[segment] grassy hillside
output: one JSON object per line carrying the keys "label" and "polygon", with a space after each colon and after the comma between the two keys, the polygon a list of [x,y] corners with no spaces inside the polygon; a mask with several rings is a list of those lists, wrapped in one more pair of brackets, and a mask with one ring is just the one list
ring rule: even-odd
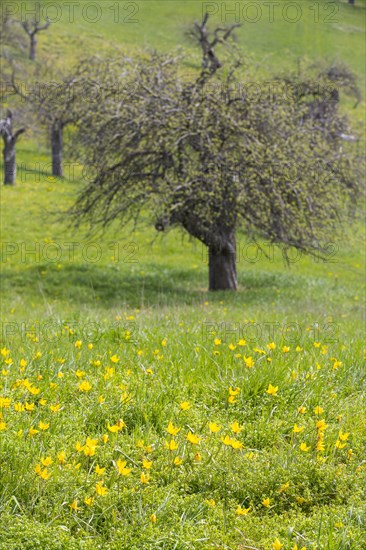
{"label": "grassy hillside", "polygon": [[[103,235],[71,230],[61,213],[71,204],[80,183],[79,177],[57,180],[49,176],[47,143],[29,134],[18,145],[18,185],[1,189],[1,229],[0,482],[0,550],[111,549],[115,550],[196,549],[360,549],[366,547],[365,467],[366,433],[364,314],[365,235],[363,226],[346,228],[343,242],[329,244],[328,262],[293,255],[290,268],[284,264],[281,249],[262,243],[269,259],[242,235],[238,237],[239,292],[208,294],[206,251],[177,230],[157,237],[147,216],[136,232],[116,226]],[[184,43],[184,28],[201,14],[201,2],[138,2],[138,23],[115,23],[107,2],[100,3],[102,15],[98,23],[88,23],[79,14],[86,2],[79,2],[73,23],[63,10],[62,19],[39,37],[40,55],[60,56],[57,63],[68,65],[82,52],[78,43],[97,52],[117,44],[127,50],[148,46],[168,51]],[[301,2],[304,16],[296,25],[281,20],[246,23],[237,34],[242,45],[267,67],[283,68],[305,54],[310,60],[323,56],[347,61],[364,81],[362,58],[365,3],[357,0],[355,9],[339,2],[338,22],[316,22],[307,2]],[[362,107],[350,113],[362,125]],[[120,1],[120,17],[133,13]],[[320,17],[329,14],[319,2]]]}

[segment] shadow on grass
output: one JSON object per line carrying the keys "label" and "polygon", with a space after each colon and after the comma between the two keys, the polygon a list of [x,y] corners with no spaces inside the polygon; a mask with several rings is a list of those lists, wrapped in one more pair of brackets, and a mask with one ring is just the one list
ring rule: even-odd
{"label": "shadow on grass", "polygon": [[95,305],[102,307],[109,307],[125,305],[131,307],[177,305],[191,305],[208,299],[213,302],[225,299],[225,304],[229,305],[244,300],[246,304],[272,301],[277,292],[286,289],[285,301],[301,293],[302,288],[301,281],[291,273],[252,271],[241,273],[239,279],[239,289],[238,293],[224,292],[207,293],[207,273],[201,270],[170,268],[155,264],[144,265],[142,271],[141,267],[121,270],[118,266],[99,266],[91,264],[82,265],[74,264],[59,269],[54,265],[44,265],[30,266],[21,271],[2,271],[2,292],[11,295],[22,295],[28,299],[67,302],[74,306]]}

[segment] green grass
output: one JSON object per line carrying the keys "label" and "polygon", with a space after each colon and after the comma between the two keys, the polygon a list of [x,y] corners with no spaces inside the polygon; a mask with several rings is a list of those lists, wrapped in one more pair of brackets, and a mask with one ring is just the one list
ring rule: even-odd
{"label": "green grass", "polygon": [[[116,226],[103,235],[88,236],[84,230],[71,231],[64,216],[54,216],[72,203],[80,181],[60,180],[28,174],[26,180],[19,169],[16,187],[1,188],[2,219],[0,401],[0,550],[110,549],[270,549],[277,538],[287,549],[360,549],[366,547],[365,472],[366,432],[364,314],[365,232],[361,225],[348,229],[328,263],[303,256],[289,268],[283,263],[281,248],[269,249],[274,258],[251,261],[254,251],[245,235],[239,235],[238,293],[207,293],[207,263],[201,246],[176,230],[160,237],[152,230],[148,214],[136,232]],[[108,40],[129,48],[145,44],[167,50],[178,45],[184,26],[200,16],[200,2],[144,2],[139,27],[109,25],[103,18],[92,33],[83,21],[51,27],[40,39],[40,49],[65,52],[65,63],[75,57],[75,41],[79,36],[97,49]],[[310,25],[308,20],[288,28],[284,24],[245,26],[239,40],[259,59],[268,50],[276,67],[284,67],[291,57],[336,54],[350,63],[363,79],[361,34],[352,28],[362,26],[363,3],[354,10],[342,4],[342,28]],[[47,147],[33,136],[18,143],[18,164],[49,161]],[[181,430],[174,438],[178,448],[170,452],[165,445],[169,420]],[[315,422],[325,419],[324,450],[315,449],[321,432]],[[94,455],[81,449],[88,437],[98,440]],[[118,475],[117,460],[125,460],[132,470],[128,476]],[[98,261],[86,261],[92,241],[101,255]],[[237,450],[221,441],[226,435],[244,444]],[[99,496],[94,489],[101,478],[109,492]],[[127,425],[115,434],[107,429],[122,419]],[[196,446],[186,440],[188,431],[201,438]],[[218,433],[209,433],[212,421],[222,426]],[[69,258],[70,242],[77,243],[74,258]],[[237,421],[242,429],[236,436],[230,425]],[[230,388],[241,388],[230,404]],[[150,473],[149,483],[141,483],[141,473]],[[267,393],[270,384],[278,388],[276,396]],[[187,400],[191,407],[184,412],[179,405]],[[150,471],[143,467],[143,458],[152,463]],[[238,506],[249,510],[246,515],[237,514]],[[305,429],[297,434],[292,431],[295,424]],[[35,470],[47,473],[44,480]],[[61,258],[52,261],[55,250]],[[49,426],[41,431],[39,421]],[[61,405],[54,413],[49,406]],[[174,466],[175,456],[183,462]],[[96,466],[107,469],[97,474]],[[69,506],[76,501],[77,511]]]}

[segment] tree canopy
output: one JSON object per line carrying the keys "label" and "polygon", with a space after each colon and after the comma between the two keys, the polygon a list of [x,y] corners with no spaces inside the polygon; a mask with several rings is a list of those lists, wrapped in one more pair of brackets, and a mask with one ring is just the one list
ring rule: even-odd
{"label": "tree canopy", "polygon": [[138,220],[140,213],[148,211],[158,231],[178,225],[209,248],[210,290],[236,289],[235,234],[240,227],[251,235],[310,252],[321,249],[340,229],[342,220],[352,213],[360,188],[352,134],[346,119],[339,111],[340,94],[354,90],[350,74],[314,68],[274,79],[270,83],[257,81],[253,96],[253,82],[245,82],[245,71],[234,55],[220,68],[185,74],[179,59],[153,54],[139,60],[121,59],[114,63],[94,63],[94,73],[86,76],[85,87],[91,89],[98,82],[99,100],[83,103],[78,135],[79,151],[88,167],[88,180],[71,212],[77,223],[86,219],[93,225],[105,226],[116,220],[125,223]]}

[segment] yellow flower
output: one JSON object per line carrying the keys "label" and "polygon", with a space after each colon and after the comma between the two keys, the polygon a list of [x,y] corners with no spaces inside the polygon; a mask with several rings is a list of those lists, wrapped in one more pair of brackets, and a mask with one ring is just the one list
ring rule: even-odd
{"label": "yellow flower", "polygon": [[51,465],[53,461],[51,457],[44,457],[46,458],[42,458],[41,461],[42,465],[46,467],[47,466]]}
{"label": "yellow flower", "polygon": [[278,386],[274,386],[271,384],[269,384],[268,389],[266,391],[269,395],[276,396],[278,391]]}
{"label": "yellow flower", "polygon": [[151,514],[149,520],[150,518],[150,522],[152,523],[156,523],[157,519],[156,515],[155,514]]}
{"label": "yellow flower", "polygon": [[11,398],[3,397],[0,396],[0,409],[7,408],[9,408],[11,403]]}
{"label": "yellow flower", "polygon": [[171,421],[170,421],[166,430],[170,435],[175,436],[178,434],[181,428],[175,427],[172,423]]}
{"label": "yellow flower", "polygon": [[70,508],[74,511],[77,511],[81,509],[77,506],[77,500],[74,500],[70,505],[69,503]]}
{"label": "yellow flower", "polygon": [[239,387],[233,388],[230,385],[229,392],[230,396],[235,396],[239,394],[240,393],[240,389]]}
{"label": "yellow flower", "polygon": [[285,482],[287,483],[282,484],[279,490],[280,493],[282,493],[286,491],[289,487],[290,483],[289,482]]}
{"label": "yellow flower", "polygon": [[6,357],[10,352],[10,350],[5,347],[3,348],[1,348],[0,352],[3,357]]}
{"label": "yellow flower", "polygon": [[52,474],[49,472],[48,472],[47,468],[45,468],[38,474],[42,479],[47,480],[51,477]]}
{"label": "yellow flower", "polygon": [[211,422],[210,424],[209,422],[209,429],[211,433],[216,433],[220,431],[222,427],[215,422]]}
{"label": "yellow flower", "polygon": [[262,500],[262,504],[263,506],[268,508],[270,505],[270,498],[266,498]]}
{"label": "yellow flower", "polygon": [[190,406],[189,402],[185,401],[180,404],[180,409],[184,411],[188,410],[189,409],[191,405]]}
{"label": "yellow flower", "polygon": [[112,433],[116,433],[121,430],[126,426],[126,425],[123,420],[119,420],[116,424],[111,426],[108,422],[107,427],[107,429]]}
{"label": "yellow flower", "polygon": [[61,405],[59,404],[54,405],[50,404],[49,407],[51,411],[55,413],[59,411],[61,407]]}
{"label": "yellow flower", "polygon": [[248,368],[252,368],[254,366],[254,362],[252,358],[252,356],[247,357],[245,356],[243,357],[246,367]]}
{"label": "yellow flower", "polygon": [[162,347],[166,347],[167,343],[167,338],[164,338],[161,343]]}
{"label": "yellow flower", "polygon": [[89,343],[87,347],[88,347],[89,350],[93,349],[93,343]]}
{"label": "yellow flower", "polygon": [[6,430],[7,425],[6,422],[0,420],[0,431],[2,431]]}
{"label": "yellow flower", "polygon": [[111,356],[110,359],[112,363],[118,363],[120,360],[120,358],[115,354]]}
{"label": "yellow flower", "polygon": [[41,421],[40,421],[38,425],[38,426],[40,430],[45,431],[49,428],[50,424],[49,423],[45,423]]}
{"label": "yellow flower", "polygon": [[348,432],[344,433],[341,432],[343,431],[339,431],[339,440],[342,441],[347,441],[349,437],[350,434]]}
{"label": "yellow flower", "polygon": [[101,476],[104,475],[106,468],[107,467],[101,467],[97,464],[95,468],[96,475],[97,474]]}
{"label": "yellow flower", "polygon": [[337,449],[341,449],[345,447],[346,445],[346,443],[342,443],[339,439],[337,440],[335,445]]}
{"label": "yellow flower", "polygon": [[31,427],[29,430],[29,436],[35,435],[40,432],[38,431],[40,430],[35,429]]}
{"label": "yellow flower", "polygon": [[60,464],[65,464],[66,460],[66,453],[63,451],[62,451],[57,454],[57,458]]}
{"label": "yellow flower", "polygon": [[232,351],[234,351],[236,348],[237,347],[233,344],[231,342],[228,346],[228,348]]}
{"label": "yellow flower", "polygon": [[290,351],[290,347],[286,346],[283,346],[282,349],[283,353],[288,353]]}
{"label": "yellow flower", "polygon": [[300,444],[300,447],[299,447],[302,452],[306,452],[310,450],[310,446],[307,446],[305,442],[304,442]]}
{"label": "yellow flower", "polygon": [[236,401],[235,396],[231,395],[228,398],[228,402],[231,404],[233,404],[237,402],[237,399]]}
{"label": "yellow flower", "polygon": [[216,505],[216,501],[213,499],[206,499],[205,502],[208,506],[213,507],[217,506]]}
{"label": "yellow flower", "polygon": [[85,445],[81,448],[85,455],[90,457],[95,455],[97,445],[98,441],[97,439],[92,439],[88,437],[87,437]]}
{"label": "yellow flower", "polygon": [[272,546],[273,550],[281,550],[281,549],[284,545],[284,544],[280,542],[278,538],[276,538],[274,542],[273,541]]}
{"label": "yellow flower", "polygon": [[243,427],[239,425],[240,424],[236,421],[232,423],[231,426],[232,431],[236,434],[240,433],[243,429]]}
{"label": "yellow flower", "polygon": [[103,481],[100,481],[96,484],[95,489],[96,493],[100,496],[104,496],[108,493],[108,489],[103,485]]}
{"label": "yellow flower", "polygon": [[109,436],[106,434],[105,433],[102,437],[102,442],[105,444],[108,442]]}
{"label": "yellow flower", "polygon": [[142,484],[146,484],[148,483],[150,479],[150,475],[147,473],[142,472],[140,476],[140,483]]}
{"label": "yellow flower", "polygon": [[94,498],[92,497],[86,497],[84,498],[84,502],[87,506],[91,506],[93,504],[94,500]]}
{"label": "yellow flower", "polygon": [[269,343],[268,342],[267,347],[268,349],[273,350],[276,348],[276,344],[273,342]]}
{"label": "yellow flower", "polygon": [[227,446],[231,446],[232,441],[230,437],[227,434],[225,437],[221,437],[221,440],[223,444]]}
{"label": "yellow flower", "polygon": [[142,462],[142,467],[145,469],[151,469],[152,465],[152,461],[146,460],[148,459],[143,459]]}
{"label": "yellow flower", "polygon": [[324,431],[327,427],[327,426],[324,419],[322,419],[316,422],[316,426],[317,430],[322,431]]}
{"label": "yellow flower", "polygon": [[179,466],[183,463],[183,459],[182,459],[179,457],[175,457],[173,462],[175,466]]}
{"label": "yellow flower", "polygon": [[238,341],[238,345],[242,347],[246,345],[246,341],[245,339],[241,339]]}
{"label": "yellow flower", "polygon": [[82,371],[78,369],[78,370],[75,371],[75,375],[79,378],[83,378],[85,375],[86,374],[85,371]]}
{"label": "yellow flower", "polygon": [[14,410],[17,412],[23,412],[25,410],[25,406],[21,403],[18,403],[14,404]]}
{"label": "yellow flower", "polygon": [[20,367],[23,368],[27,366],[27,361],[25,359],[21,359],[20,362]]}
{"label": "yellow flower", "polygon": [[301,433],[304,429],[304,427],[299,426],[295,423],[294,427],[293,428],[293,432],[296,433]]}
{"label": "yellow flower", "polygon": [[82,392],[86,392],[90,391],[92,387],[90,383],[86,380],[85,380],[79,384],[78,387],[79,391]]}
{"label": "yellow flower", "polygon": [[74,345],[75,345],[76,348],[80,349],[82,346],[82,342],[81,340],[77,340]]}
{"label": "yellow flower", "polygon": [[239,504],[236,510],[236,514],[239,515],[247,515],[249,513],[250,509],[250,507],[248,508],[242,508]]}
{"label": "yellow flower", "polygon": [[221,339],[217,338],[215,338],[214,343],[215,346],[217,346],[221,345]]}
{"label": "yellow flower", "polygon": [[306,410],[307,410],[305,406],[301,406],[298,408],[298,412],[301,414],[305,414]]}
{"label": "yellow flower", "polygon": [[200,443],[200,438],[191,432],[188,432],[187,437],[186,435],[186,440],[192,444],[192,445],[196,445]]}
{"label": "yellow flower", "polygon": [[133,468],[127,468],[127,462],[123,460],[120,459],[116,461],[116,463],[117,469],[119,474],[123,476],[127,476],[131,473],[132,469]]}
{"label": "yellow flower", "polygon": [[239,441],[235,439],[232,439],[231,442],[231,447],[234,449],[242,449],[244,444]]}
{"label": "yellow flower", "polygon": [[314,410],[314,413],[317,415],[321,415],[324,411],[324,409],[322,407],[318,406],[316,406]]}

